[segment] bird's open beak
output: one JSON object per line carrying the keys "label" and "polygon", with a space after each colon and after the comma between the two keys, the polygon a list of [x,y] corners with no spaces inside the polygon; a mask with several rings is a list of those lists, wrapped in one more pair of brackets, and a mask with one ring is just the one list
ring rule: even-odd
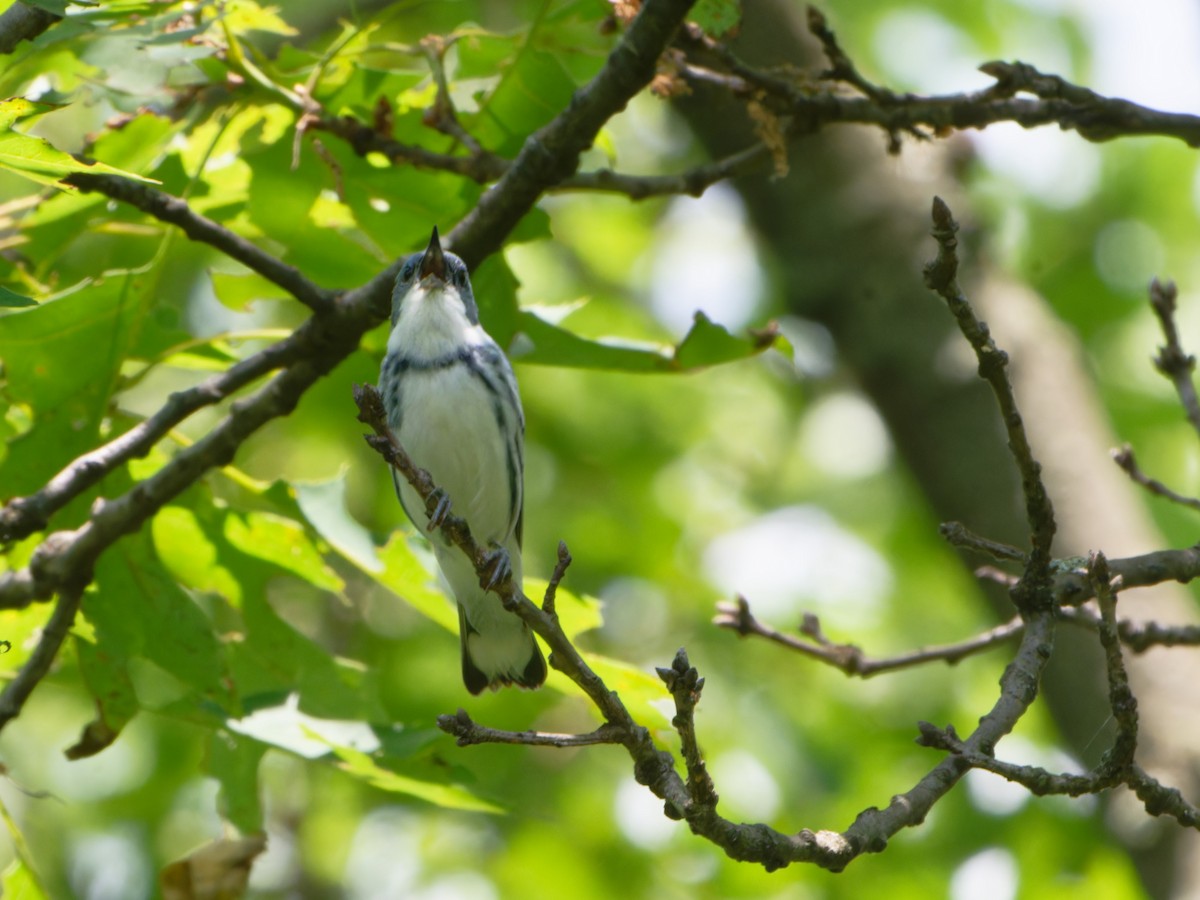
{"label": "bird's open beak", "polygon": [[420,281],[431,276],[441,281],[445,282],[446,270],[445,258],[440,243],[436,225],[433,229],[430,242],[423,256],[419,273]]}

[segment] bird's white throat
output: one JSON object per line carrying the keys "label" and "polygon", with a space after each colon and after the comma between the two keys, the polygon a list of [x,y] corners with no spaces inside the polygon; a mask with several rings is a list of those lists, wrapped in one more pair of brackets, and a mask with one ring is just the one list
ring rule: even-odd
{"label": "bird's white throat", "polygon": [[471,322],[467,316],[465,305],[456,287],[450,284],[429,288],[419,284],[413,287],[403,301],[397,321],[389,336],[387,349],[389,355],[394,354],[416,362],[439,359],[456,352],[465,346],[473,346],[483,343],[486,339],[481,327]]}

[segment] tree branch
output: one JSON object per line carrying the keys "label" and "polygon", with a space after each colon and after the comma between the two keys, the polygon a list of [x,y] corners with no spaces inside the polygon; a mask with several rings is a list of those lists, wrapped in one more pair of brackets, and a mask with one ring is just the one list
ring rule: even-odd
{"label": "tree branch", "polygon": [[0,542],[18,540],[47,527],[52,515],[125,462],[145,456],[170,430],[197,410],[219,402],[272,370],[286,366],[298,358],[303,349],[303,342],[289,338],[237,363],[225,372],[207,379],[194,387],[173,393],[154,414],[107,443],[75,459],[32,495],[12,499],[0,511]]}
{"label": "tree branch", "polygon": [[1151,306],[1158,318],[1167,343],[1160,347],[1154,362],[1157,369],[1173,383],[1188,420],[1194,429],[1200,435],[1200,403],[1192,377],[1196,363],[1195,357],[1185,352],[1181,344],[1175,321],[1177,290],[1174,282],[1168,280],[1165,284],[1154,278],[1149,289]]}
{"label": "tree branch", "polygon": [[566,110],[526,140],[514,163],[502,175],[493,190],[483,195],[476,207],[451,231],[448,242],[470,267],[500,247],[500,239],[509,233],[546,190],[574,174],[581,154],[592,145],[600,128],[654,77],[657,60],[678,29],[695,0],[647,0],[597,74],[590,82],[575,92]]}
{"label": "tree branch", "polygon": [[69,176],[62,181],[85,191],[94,191],[133,206],[161,221],[175,225],[192,240],[211,245],[279,286],[315,312],[329,312],[333,305],[335,293],[319,287],[293,267],[272,256],[245,239],[203,216],[192,211],[186,202],[143,183],[119,176],[81,173]]}
{"label": "tree branch", "polygon": [[1034,608],[1050,609],[1053,601],[1050,570],[1052,541],[1056,530],[1053,507],[1041,478],[1041,466],[1034,458],[1006,369],[1009,356],[996,346],[985,323],[978,319],[957,283],[957,224],[945,202],[935,196],[932,207],[933,235],[939,246],[937,258],[926,265],[924,272],[926,285],[945,300],[961,331],[972,347],[978,360],[978,374],[992,387],[1008,436],[1008,445],[1021,477],[1032,546],[1022,578],[1010,593],[1019,611],[1023,613]]}
{"label": "tree branch", "polygon": [[1118,449],[1113,450],[1111,454],[1114,461],[1129,477],[1133,482],[1143,487],[1151,493],[1193,510],[1200,511],[1200,500],[1182,495],[1169,488],[1161,482],[1145,474],[1139,467],[1132,447],[1127,444]]}
{"label": "tree branch", "polygon": [[48,672],[58,651],[71,628],[80,604],[84,588],[82,584],[76,583],[62,589],[52,614],[44,627],[33,652],[14,678],[6,684],[0,695],[0,730],[18,716],[35,687]]}
{"label": "tree branch", "polygon": [[[296,270],[210,220],[191,211],[183,201],[122,177],[80,174],[65,180],[84,190],[93,190],[134,206],[163,221],[178,226],[192,239],[208,243],[280,285],[318,313],[291,337],[265,352],[290,360],[284,371],[252,397],[234,404],[228,417],[203,439],[179,453],[157,473],[114,500],[98,501],[88,522],[75,531],[51,533],[35,551],[29,567],[0,574],[0,608],[19,608],[46,598],[81,578],[88,580],[96,558],[119,537],[138,528],[162,506],[213,467],[225,464],[249,435],[271,419],[290,412],[306,389],[353,351],[364,333],[389,314],[389,297],[400,263],[394,263],[366,284],[339,297],[316,286]],[[577,124],[597,121],[596,129],[644,84],[631,75],[641,71],[646,53],[652,63],[671,36],[673,17],[681,18],[689,4],[679,0],[652,0],[618,45],[593,83],[579,91],[573,104],[542,130],[555,136]],[[529,207],[529,172],[510,186],[499,185],[484,198],[498,214],[467,231],[490,248],[498,246]],[[579,151],[571,141],[555,141],[550,148],[542,145],[531,137],[532,154],[553,171],[577,165]],[[143,441],[150,440],[155,428],[147,428],[116,448],[108,448],[113,458],[135,455]],[[88,463],[83,463],[78,474],[67,475],[52,493],[86,490]],[[258,356],[245,360],[242,374],[257,367],[272,368]],[[514,204],[515,214],[501,212],[506,203]],[[26,521],[19,509],[11,515],[20,522]],[[173,412],[157,420],[159,425],[174,416]],[[58,501],[46,498],[47,511]],[[557,160],[555,153],[566,154],[565,161]],[[189,402],[200,402],[198,393]]]}
{"label": "tree branch", "polygon": [[800,631],[806,639],[783,633],[763,623],[753,616],[745,598],[739,596],[734,604],[718,604],[719,613],[712,621],[719,627],[737,632],[741,637],[754,636],[764,638],[808,657],[828,664],[851,676],[864,678],[938,661],[953,665],[963,659],[989,650],[996,646],[1019,638],[1025,628],[1019,617],[961,642],[946,645],[922,648],[892,657],[873,659],[855,644],[834,644],[823,634],[816,616],[806,613]]}
{"label": "tree branch", "polygon": [[61,19],[61,17],[41,8],[28,5],[20,0],[16,1],[0,15],[0,55],[11,54],[22,41],[34,39]]}
{"label": "tree branch", "polygon": [[494,729],[475,723],[464,709],[460,708],[456,714],[438,716],[437,723],[439,728],[455,737],[459,747],[487,743],[519,744],[533,746],[550,746],[560,748],[622,743],[623,735],[622,731],[607,723],[587,734],[562,734],[531,731],[516,732]]}

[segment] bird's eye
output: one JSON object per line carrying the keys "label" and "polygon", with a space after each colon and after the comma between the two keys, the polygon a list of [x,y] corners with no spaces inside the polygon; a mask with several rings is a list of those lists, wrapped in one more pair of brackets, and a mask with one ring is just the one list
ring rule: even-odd
{"label": "bird's eye", "polygon": [[457,267],[454,272],[453,279],[456,285],[461,288],[465,286],[467,282],[467,274],[465,268],[461,267]]}
{"label": "bird's eye", "polygon": [[403,267],[401,271],[401,279],[404,281],[409,281],[413,276],[415,269],[415,260],[409,260]]}

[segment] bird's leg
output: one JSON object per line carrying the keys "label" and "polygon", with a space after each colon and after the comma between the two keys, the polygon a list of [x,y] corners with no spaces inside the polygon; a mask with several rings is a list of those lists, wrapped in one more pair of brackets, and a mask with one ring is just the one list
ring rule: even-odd
{"label": "bird's leg", "polygon": [[426,502],[426,508],[428,519],[427,530],[432,532],[441,526],[444,522],[451,509],[451,500],[447,492],[438,486],[429,496]]}
{"label": "bird's leg", "polygon": [[512,567],[510,555],[507,549],[492,541],[485,555],[487,572],[486,582],[481,576],[481,586],[486,590],[492,590],[512,575]]}

